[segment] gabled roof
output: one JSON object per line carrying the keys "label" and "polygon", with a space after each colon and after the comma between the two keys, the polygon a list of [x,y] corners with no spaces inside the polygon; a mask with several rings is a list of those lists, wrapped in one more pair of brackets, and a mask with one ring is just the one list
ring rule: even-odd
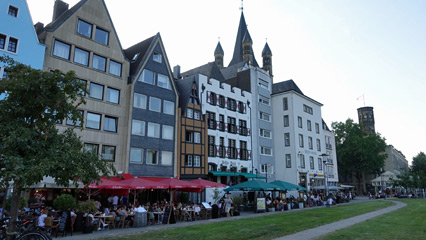
{"label": "gabled roof", "polygon": [[146,53],[147,53],[155,39],[160,36],[158,32],[157,34],[132,46],[125,50],[124,49],[125,54],[130,61],[130,65],[129,78],[133,78],[135,74],[137,74],[138,71],[140,66],[144,61]]}
{"label": "gabled roof", "polygon": [[223,56],[224,52],[223,49],[220,43],[219,41],[214,52],[215,56],[217,54],[222,54]]}
{"label": "gabled roof", "polygon": [[281,93],[293,90],[294,91],[302,95],[304,95],[303,93],[296,84],[293,80],[286,80],[288,81],[283,81],[278,83],[274,83],[272,86],[272,95],[275,94]]}
{"label": "gabled roof", "polygon": [[184,78],[198,74],[202,74],[208,77],[208,79],[212,78],[222,82],[223,81],[225,80],[224,76],[222,75],[221,71],[215,62],[210,62],[206,64],[190,70],[185,72],[181,74]]}
{"label": "gabled roof", "polygon": [[[235,45],[234,50],[233,57],[231,61],[228,66],[231,66],[235,64],[239,63],[243,61],[243,50],[242,45],[243,39],[247,32],[249,38],[249,34],[243,13],[242,11],[239,26],[237,33],[237,36]],[[252,65],[256,67],[260,67],[259,66],[253,53],[253,61]]]}
{"label": "gabled roof", "polygon": [[322,121],[323,129],[324,129],[330,132],[331,131],[328,126],[325,122],[323,118]]}
{"label": "gabled roof", "polygon": [[45,26],[45,30],[48,31],[54,31],[66,21],[71,16],[82,6],[89,0],[82,0],[77,3],[71,8],[63,13],[56,19],[50,23]]}
{"label": "gabled roof", "polygon": [[267,55],[272,55],[271,49],[270,48],[268,44],[269,43],[266,43],[262,52],[262,56]]}
{"label": "gabled roof", "polygon": [[198,88],[198,79],[195,74],[191,76],[187,77],[186,77],[182,79],[174,81],[178,92],[179,98],[179,107],[182,109],[181,114],[184,115],[191,95],[192,93],[192,87],[194,83],[195,83]]}

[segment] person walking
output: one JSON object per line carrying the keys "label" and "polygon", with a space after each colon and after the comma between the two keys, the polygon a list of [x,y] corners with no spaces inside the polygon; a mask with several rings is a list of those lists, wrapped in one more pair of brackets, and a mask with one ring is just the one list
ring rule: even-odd
{"label": "person walking", "polygon": [[225,204],[225,208],[226,216],[229,217],[230,217],[230,212],[232,204],[232,200],[229,195],[229,194],[226,195]]}

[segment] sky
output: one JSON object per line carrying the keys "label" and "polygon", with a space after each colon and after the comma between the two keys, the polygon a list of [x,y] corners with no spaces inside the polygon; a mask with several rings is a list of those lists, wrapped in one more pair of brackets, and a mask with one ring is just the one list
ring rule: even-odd
{"label": "sky", "polygon": [[[362,0],[352,1],[330,0],[245,0],[243,4],[244,14],[253,43],[253,49],[258,62],[261,63],[261,52],[267,40],[273,54],[273,62],[274,83],[293,79],[305,95],[323,104],[322,117],[331,128],[331,122],[343,122],[350,118],[358,123],[357,108],[367,106],[374,107],[376,133],[380,133],[386,141],[404,154],[409,162],[421,151],[426,152],[426,146],[423,138],[426,134],[426,106],[426,24],[426,1],[420,0],[401,1],[397,0]],[[219,39],[224,51],[224,60],[226,67],[231,60],[241,13],[241,0],[119,0],[105,0],[107,6],[122,45],[125,49],[160,32],[171,67],[179,64],[183,72],[215,60],[213,52]],[[54,0],[27,0],[34,23],[41,22],[45,24],[51,22]],[[71,7],[79,0],[65,0]]]}

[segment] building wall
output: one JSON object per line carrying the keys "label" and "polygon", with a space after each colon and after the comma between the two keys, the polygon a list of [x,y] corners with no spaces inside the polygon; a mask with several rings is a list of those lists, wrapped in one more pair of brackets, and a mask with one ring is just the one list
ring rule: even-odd
{"label": "building wall", "polygon": [[[40,44],[36,34],[26,0],[2,0],[0,3],[0,31],[1,37],[5,40],[4,44],[4,48],[0,48],[0,55],[5,55],[10,57],[17,61],[30,66],[36,69],[42,69],[44,56],[45,47],[41,44]],[[15,51],[8,50],[8,46],[11,39],[17,39],[17,46]],[[10,8],[17,8],[17,13],[16,17],[8,14]],[[3,76],[3,67],[0,70],[0,76]]]}
{"label": "building wall", "polygon": [[408,162],[403,154],[392,146],[393,145],[387,145],[385,153],[387,154],[387,158],[385,160],[384,171],[389,171],[394,173],[397,175],[401,174],[405,172],[409,171],[409,169]]}
{"label": "building wall", "polygon": [[[274,134],[274,150],[277,179],[306,186],[310,190],[312,185],[316,185],[323,184],[324,173],[323,168],[320,164],[322,164],[322,157],[319,156],[325,152],[324,145],[324,135],[322,127],[321,108],[321,104],[297,93],[293,91],[286,92],[272,95]],[[312,115],[304,111],[304,104],[312,109]],[[289,146],[285,144],[285,133],[290,137]],[[289,121],[288,126],[284,126],[284,116],[288,116]],[[303,135],[303,147],[300,146],[299,135]],[[285,111],[283,102],[286,97],[288,107]],[[312,139],[312,149],[310,149],[308,139],[310,136]],[[298,126],[299,116],[302,120],[302,128]],[[313,157],[313,169],[311,169],[310,162],[310,157]],[[311,122],[311,130],[308,130],[307,124],[308,120]],[[289,165],[286,163],[286,157],[290,157]],[[320,148],[317,148],[317,140],[319,140]],[[301,160],[304,155],[304,168]],[[318,125],[318,132],[315,126]],[[305,182],[312,184],[303,184]]]}
{"label": "building wall", "polygon": [[[111,146],[115,147],[114,165],[118,171],[126,171],[127,167],[127,158],[126,141],[128,133],[129,97],[129,89],[127,83],[129,64],[123,53],[121,46],[106,8],[102,0],[92,0],[84,3],[79,9],[56,28],[46,32],[43,37],[46,50],[43,70],[50,71],[58,69],[63,72],[74,71],[79,79],[87,81],[87,88],[89,92],[86,96],[87,103],[78,107],[85,112],[83,116],[84,122],[83,127],[84,131],[76,131],[78,135],[82,137],[82,141],[86,144],[96,144],[99,148],[98,153],[101,154],[104,146]],[[93,29],[97,27],[101,28],[109,32],[109,40],[107,45],[95,41],[93,37],[89,38],[77,33],[77,26],[79,19],[83,20],[93,25]],[[55,41],[59,41],[63,43],[67,44],[71,47],[69,59],[65,59],[54,55],[54,49]],[[83,49],[90,52],[90,54],[88,66],[76,63],[74,57],[76,47]],[[101,118],[100,129],[92,129],[87,127],[87,117],[88,113],[100,114]],[[93,58],[94,54],[107,58],[106,68],[105,72],[93,68]],[[105,131],[105,121],[106,117],[112,117],[117,119],[117,131],[113,132]],[[107,88],[119,90],[119,103],[112,103],[107,101]],[[93,84],[98,84],[103,86],[102,99],[97,99],[91,96],[90,91]],[[109,69],[111,60],[122,64],[120,77],[109,73]],[[65,120],[62,124],[58,125],[59,130],[67,127]]]}
{"label": "building wall", "polygon": [[323,146],[326,152],[324,152],[328,155],[326,158],[328,164],[326,172],[328,176],[328,186],[337,186],[338,180],[338,173],[337,156],[336,151],[335,136],[334,132],[330,131],[329,131],[324,127],[323,126],[324,140]]}

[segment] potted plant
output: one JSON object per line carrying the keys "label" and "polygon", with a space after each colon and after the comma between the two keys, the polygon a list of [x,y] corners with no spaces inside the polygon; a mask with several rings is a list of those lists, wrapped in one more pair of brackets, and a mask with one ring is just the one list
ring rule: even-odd
{"label": "potted plant", "polygon": [[275,212],[275,208],[273,203],[272,200],[270,204],[268,204],[267,208],[268,206],[268,211],[271,212]]}
{"label": "potted plant", "polygon": [[233,196],[234,212],[234,216],[239,216],[240,214],[240,206],[241,206],[243,202],[243,198],[240,196],[235,196],[234,198]]}
{"label": "potted plant", "polygon": [[59,196],[53,201],[53,204],[54,208],[61,211],[65,211],[73,208],[76,206],[76,202],[74,198],[74,197],[69,194],[63,194]]}
{"label": "potted plant", "polygon": [[86,216],[89,214],[97,211],[97,208],[95,202],[92,200],[86,200],[88,201],[81,202],[79,203],[79,207],[78,207],[81,212],[83,212],[86,219],[84,223],[83,229],[83,233],[89,233],[93,232],[93,226],[91,223],[92,218],[91,220],[89,217]]}

